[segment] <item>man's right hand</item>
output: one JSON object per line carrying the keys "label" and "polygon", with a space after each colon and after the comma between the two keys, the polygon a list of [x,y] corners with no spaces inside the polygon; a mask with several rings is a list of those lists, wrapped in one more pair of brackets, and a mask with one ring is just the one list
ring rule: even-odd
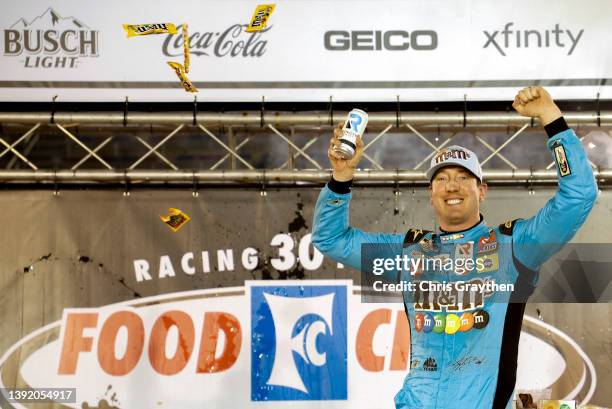
{"label": "man's right hand", "polygon": [[331,163],[333,171],[332,175],[335,180],[341,182],[348,181],[353,179],[355,169],[360,160],[363,153],[363,148],[364,146],[360,136],[358,136],[356,140],[356,149],[355,154],[352,159],[348,160],[343,159],[338,153],[334,151],[334,148],[339,147],[341,143],[339,139],[342,135],[342,129],[343,123],[340,123],[338,127],[334,129],[334,135],[331,139],[328,151],[328,157]]}

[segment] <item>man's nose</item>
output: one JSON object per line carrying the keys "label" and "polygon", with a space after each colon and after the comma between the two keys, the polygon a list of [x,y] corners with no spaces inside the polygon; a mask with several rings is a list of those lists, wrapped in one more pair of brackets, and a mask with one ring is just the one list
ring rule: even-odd
{"label": "man's nose", "polygon": [[450,179],[446,184],[446,191],[449,192],[454,192],[459,190],[459,183],[454,179]]}

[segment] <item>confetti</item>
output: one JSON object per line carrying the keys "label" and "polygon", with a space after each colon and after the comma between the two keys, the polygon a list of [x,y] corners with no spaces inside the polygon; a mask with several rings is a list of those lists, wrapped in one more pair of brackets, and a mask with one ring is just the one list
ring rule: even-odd
{"label": "confetti", "polygon": [[179,63],[170,61],[166,63],[175,71],[175,72],[179,78],[183,87],[185,91],[195,93],[200,91],[190,82],[186,75],[184,66]]}
{"label": "confetti", "polygon": [[156,24],[143,24],[135,25],[123,24],[123,29],[127,32],[128,38],[134,36],[138,36],[156,34],[176,34],[178,33],[177,29],[175,25],[171,23],[158,23]]}
{"label": "confetti", "polygon": [[269,18],[275,8],[275,4],[263,4],[257,6],[249,24],[245,31],[250,33],[263,30],[266,26]]}
{"label": "confetti", "polygon": [[167,225],[175,232],[177,231],[185,224],[190,220],[189,216],[182,212],[181,210],[173,208],[168,208],[169,216],[160,216],[161,220]]}

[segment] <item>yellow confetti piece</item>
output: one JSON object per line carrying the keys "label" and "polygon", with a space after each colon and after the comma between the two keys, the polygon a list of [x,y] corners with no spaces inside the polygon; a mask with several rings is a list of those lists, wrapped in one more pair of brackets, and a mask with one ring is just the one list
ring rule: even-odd
{"label": "yellow confetti piece", "polygon": [[167,225],[175,232],[177,231],[185,224],[190,220],[190,217],[178,209],[172,208],[168,208],[169,216],[160,216],[160,219]]}
{"label": "yellow confetti piece", "polygon": [[184,69],[185,73],[189,73],[190,63],[190,42],[188,34],[187,25],[186,23],[182,25],[182,33],[184,45]]}
{"label": "yellow confetti piece", "polygon": [[175,25],[171,23],[156,23],[154,24],[141,24],[135,25],[123,24],[123,27],[127,34],[128,38],[134,36],[138,36],[156,34],[176,34],[178,33],[177,29]]}
{"label": "yellow confetti piece", "polygon": [[263,4],[257,6],[254,12],[250,22],[247,28],[246,27],[246,32],[251,32],[249,33],[260,31],[266,27],[270,16],[275,9],[275,4]]}
{"label": "yellow confetti piece", "polygon": [[179,63],[170,61],[166,63],[175,71],[175,72],[179,78],[184,89],[188,92],[194,93],[199,91],[191,82],[187,77],[185,71],[184,66]]}

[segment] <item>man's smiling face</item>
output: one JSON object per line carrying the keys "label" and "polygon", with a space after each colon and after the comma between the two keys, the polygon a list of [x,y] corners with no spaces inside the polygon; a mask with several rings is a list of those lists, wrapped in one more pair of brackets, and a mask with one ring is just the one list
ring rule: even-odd
{"label": "man's smiling face", "polygon": [[450,231],[456,231],[466,229],[477,223],[480,219],[480,204],[485,198],[487,187],[486,183],[480,183],[474,175],[464,168],[459,166],[447,166],[438,170],[432,178],[430,188],[430,203],[434,207],[439,224],[442,229]]}

